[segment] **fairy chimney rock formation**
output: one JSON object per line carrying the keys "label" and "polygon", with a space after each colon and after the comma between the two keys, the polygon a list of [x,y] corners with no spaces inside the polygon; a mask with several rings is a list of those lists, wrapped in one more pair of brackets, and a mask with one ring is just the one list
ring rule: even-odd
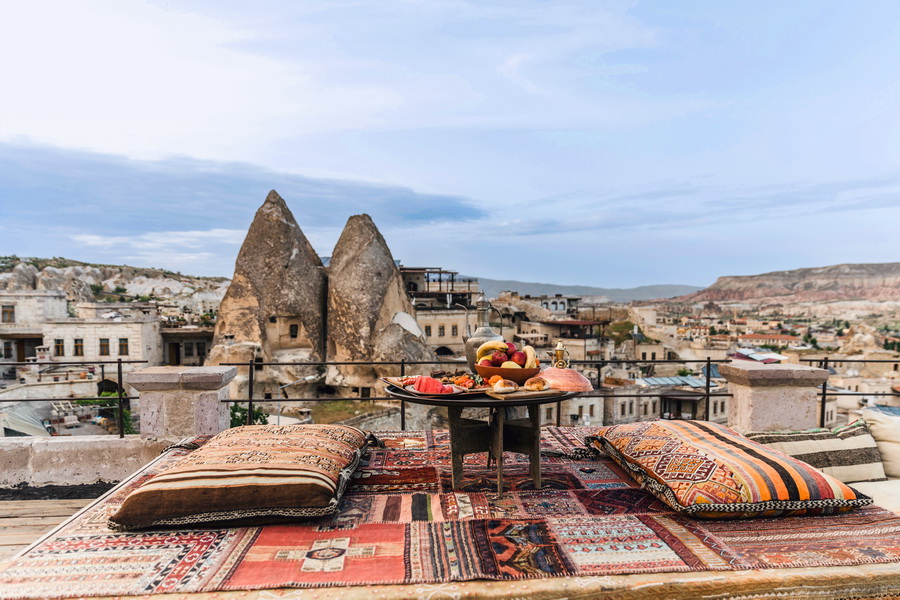
{"label": "fairy chimney rock formation", "polygon": [[[328,359],[334,361],[432,360],[434,356],[414,318],[414,310],[406,293],[399,270],[384,239],[368,215],[355,215],[349,219],[334,249],[328,268]],[[375,369],[348,365],[330,367],[327,374],[327,383],[337,386],[371,386],[373,374],[377,376],[396,374],[399,370],[398,366],[391,365]]]}
{"label": "fairy chimney rock formation", "polygon": [[[221,303],[208,365],[226,362],[244,362],[259,358],[266,362],[321,361],[324,344],[324,300],[326,281],[323,265],[283,199],[273,189],[255,216],[236,260],[234,277]],[[298,369],[272,369],[274,383],[304,375],[305,371]],[[246,377],[245,369],[241,369],[238,384]]]}

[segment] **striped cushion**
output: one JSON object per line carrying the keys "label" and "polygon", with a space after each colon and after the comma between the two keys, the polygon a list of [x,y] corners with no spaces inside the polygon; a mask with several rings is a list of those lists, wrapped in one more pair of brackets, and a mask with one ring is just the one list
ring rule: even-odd
{"label": "striped cushion", "polygon": [[117,531],[179,525],[259,523],[325,515],[335,512],[340,498],[367,445],[367,435],[359,429],[341,425],[258,425],[233,428],[219,434],[202,446],[141,485],[127,496],[120,508],[109,520],[109,526]]}
{"label": "striped cushion", "polygon": [[724,518],[836,513],[871,504],[871,499],[856,492],[844,484],[798,460],[760,445],[721,425],[700,421],[652,421],[604,427],[586,441],[607,453],[645,488],[679,512],[706,518]]}
{"label": "striped cushion", "polygon": [[881,456],[875,441],[864,420],[858,420],[851,424],[831,429],[819,428],[801,431],[767,432],[752,432],[745,434],[747,438],[805,462],[840,481],[846,483],[869,481],[882,481],[886,479]]}

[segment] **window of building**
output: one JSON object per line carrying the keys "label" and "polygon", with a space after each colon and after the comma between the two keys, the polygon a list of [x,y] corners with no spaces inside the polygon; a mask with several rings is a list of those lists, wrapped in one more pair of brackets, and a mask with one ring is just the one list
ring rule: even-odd
{"label": "window of building", "polygon": [[84,356],[84,346],[83,339],[79,338],[74,339],[73,354],[75,356]]}
{"label": "window of building", "polygon": [[299,325],[297,324],[291,324],[289,327],[289,332],[290,338],[297,338],[299,334]]}
{"label": "window of building", "polygon": [[654,399],[654,401],[652,401],[652,410],[653,414],[657,414],[657,403]]}
{"label": "window of building", "polygon": [[579,405],[578,410],[578,415],[579,419],[583,417],[584,411],[584,407],[583,405]]}
{"label": "window of building", "polygon": [[651,360],[656,360],[656,352],[652,352],[651,355]]}
{"label": "window of building", "polygon": [[194,357],[194,349],[195,347],[193,342],[184,342],[184,357]]}
{"label": "window of building", "polygon": [[438,337],[444,337],[445,335],[445,326],[443,325],[439,325],[438,328]]}
{"label": "window of building", "polygon": [[590,417],[594,417],[595,413],[595,408],[593,404],[592,403],[589,407],[589,415]]}
{"label": "window of building", "polygon": [[642,360],[646,360],[647,356],[647,354],[646,352],[642,352],[641,357]]}
{"label": "window of building", "polygon": [[712,407],[713,416],[717,414],[718,402],[713,402]]}
{"label": "window of building", "polygon": [[110,356],[110,344],[108,338],[100,338],[99,343],[99,356]]}
{"label": "window of building", "polygon": [[425,328],[425,333],[426,337],[431,337],[432,335],[432,329],[430,325],[426,325]]}
{"label": "window of building", "polygon": [[549,407],[545,409],[545,420],[548,421],[552,421],[553,415],[553,409]]}
{"label": "window of building", "polygon": [[60,357],[65,355],[64,340],[62,339],[54,339],[54,355]]}
{"label": "window of building", "polygon": [[205,358],[206,354],[206,346],[205,342],[196,342],[195,344],[196,350],[196,354],[198,358]]}
{"label": "window of building", "polygon": [[646,416],[648,415],[648,408],[649,408],[647,404],[644,404],[643,407],[643,415]]}
{"label": "window of building", "polygon": [[127,356],[129,353],[129,342],[128,338],[119,338],[118,347],[118,355],[123,356]]}
{"label": "window of building", "polygon": [[458,326],[456,325],[452,325],[451,330],[451,335],[454,337],[458,337]]}
{"label": "window of building", "polygon": [[8,341],[4,341],[3,346],[3,359],[12,359],[12,342]]}
{"label": "window of building", "polygon": [[626,407],[624,401],[620,406],[620,414],[621,416],[625,416],[626,412]]}
{"label": "window of building", "polygon": [[5,323],[15,323],[15,305],[3,305],[0,311],[0,322]]}

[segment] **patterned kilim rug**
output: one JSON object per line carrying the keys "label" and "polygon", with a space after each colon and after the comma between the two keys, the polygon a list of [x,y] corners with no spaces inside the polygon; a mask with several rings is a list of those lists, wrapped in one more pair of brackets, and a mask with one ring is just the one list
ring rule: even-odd
{"label": "patterned kilim rug", "polygon": [[[388,432],[378,434],[387,447],[374,450],[358,471],[337,515],[301,523],[230,529],[117,533],[106,528],[106,520],[130,490],[188,450],[175,449],[0,571],[0,598],[46,598],[202,592],[249,589],[442,582],[481,579],[501,580],[619,574],[762,569],[900,562],[900,517],[879,508],[867,508],[843,515],[750,520],[700,521],[678,515],[630,481],[611,460],[580,461],[545,457],[542,463],[545,487],[535,491],[527,472],[527,459],[517,454],[506,454],[506,494],[497,497],[495,470],[485,468],[485,454],[467,456],[463,491],[450,489],[448,441],[445,432]],[[580,446],[586,428],[546,428],[543,441],[544,449],[567,452]]]}

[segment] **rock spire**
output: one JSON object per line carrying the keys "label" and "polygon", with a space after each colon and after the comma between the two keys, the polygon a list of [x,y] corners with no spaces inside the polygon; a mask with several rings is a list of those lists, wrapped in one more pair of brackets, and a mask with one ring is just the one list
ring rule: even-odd
{"label": "rock spire", "polygon": [[257,358],[267,361],[297,361],[322,360],[324,344],[324,305],[326,282],[323,265],[282,198],[273,189],[257,212],[236,260],[234,276],[220,306],[209,364]]}
{"label": "rock spire", "polygon": [[[384,239],[369,216],[364,214],[350,217],[334,249],[328,268],[328,358],[333,361],[428,360],[434,356],[414,318],[414,310],[406,293],[399,270]],[[369,367],[342,366],[329,368],[328,381],[334,386],[371,386],[374,373],[381,376],[398,373],[398,366],[387,366],[374,371]]]}

